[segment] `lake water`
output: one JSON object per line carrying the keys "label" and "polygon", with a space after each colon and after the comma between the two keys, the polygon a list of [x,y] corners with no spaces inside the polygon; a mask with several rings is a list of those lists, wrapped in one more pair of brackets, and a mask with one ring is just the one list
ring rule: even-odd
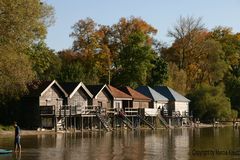
{"label": "lake water", "polygon": [[[0,160],[10,160],[14,159],[21,160],[160,160],[188,160],[217,159],[215,160],[236,159],[240,159],[240,129],[235,129],[231,127],[225,127],[223,128],[197,128],[193,129],[189,128],[185,128],[169,130],[159,130],[153,131],[149,130],[137,131],[131,131],[101,132],[54,134],[50,135],[40,135],[22,136],[21,142],[22,142],[22,154],[16,154],[0,155]],[[12,149],[13,140],[11,136],[4,137],[0,136],[0,148]]]}

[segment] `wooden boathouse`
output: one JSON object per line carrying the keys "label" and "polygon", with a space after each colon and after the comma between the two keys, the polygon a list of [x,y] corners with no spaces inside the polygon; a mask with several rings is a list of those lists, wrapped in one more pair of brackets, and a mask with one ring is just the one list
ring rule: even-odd
{"label": "wooden boathouse", "polygon": [[44,128],[53,128],[60,120],[58,115],[60,114],[61,106],[66,104],[67,102],[67,94],[65,91],[56,80],[52,80],[54,81],[37,81],[33,82],[28,86],[29,92],[27,95],[22,98],[21,105],[21,117],[22,117],[20,122],[24,126],[31,129]]}
{"label": "wooden boathouse", "polygon": [[170,125],[176,125],[178,126],[188,124],[191,117],[191,116],[189,113],[189,104],[190,100],[185,97],[171,88],[166,86],[158,86],[154,88],[156,91],[168,99],[167,111],[164,110],[162,114],[167,121],[168,121]]}
{"label": "wooden boathouse", "polygon": [[[21,123],[28,127],[30,129],[42,128],[59,130],[78,129],[82,130],[85,129],[100,129],[104,128],[108,131],[115,129],[126,127],[130,129],[135,129],[139,128],[143,125],[146,125],[152,129],[156,128],[156,122],[159,121],[167,128],[169,126],[165,120],[173,115],[169,115],[169,109],[174,107],[167,106],[170,104],[165,96],[159,94],[159,90],[155,91],[149,87],[141,87],[136,90],[129,87],[124,87],[119,89],[110,85],[89,85],[85,86],[82,82],[77,82],[59,83],[55,80],[51,81],[40,81],[34,82],[29,85],[29,94],[24,97],[22,101],[22,107],[21,111],[22,117]],[[168,109],[167,115],[161,115],[161,110],[166,108]],[[188,114],[187,110],[182,113],[181,119],[185,118],[183,113]]]}
{"label": "wooden boathouse", "polygon": [[66,105],[63,105],[62,108],[63,113],[62,124],[60,124],[64,130],[65,129],[71,128],[78,129],[83,128],[84,123],[83,118],[84,115],[88,115],[92,109],[89,105],[90,104],[93,97],[93,96],[89,90],[87,88],[82,82],[68,82],[64,83],[60,83],[60,84],[68,94],[67,101]]}

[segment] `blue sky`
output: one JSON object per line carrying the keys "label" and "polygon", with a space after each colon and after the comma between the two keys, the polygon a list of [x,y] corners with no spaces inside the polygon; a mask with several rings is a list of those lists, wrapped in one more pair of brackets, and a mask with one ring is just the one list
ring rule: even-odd
{"label": "blue sky", "polygon": [[71,27],[79,20],[89,17],[93,19],[96,23],[106,25],[111,25],[118,22],[121,17],[125,17],[129,18],[131,16],[140,17],[148,23],[158,29],[157,39],[170,44],[173,40],[167,36],[167,32],[176,22],[180,16],[185,16],[202,17],[206,27],[210,29],[220,25],[225,26],[232,27],[234,32],[240,32],[240,0],[117,0],[52,0],[45,0],[45,2],[51,5],[55,8],[55,14],[56,20],[55,24],[48,29],[48,33],[46,41],[49,47],[57,51],[65,49],[71,48],[73,40],[69,35],[72,31]]}

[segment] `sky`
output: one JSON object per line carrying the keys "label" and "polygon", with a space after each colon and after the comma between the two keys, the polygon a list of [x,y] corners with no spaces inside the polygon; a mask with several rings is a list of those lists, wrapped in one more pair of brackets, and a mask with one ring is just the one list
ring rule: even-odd
{"label": "sky", "polygon": [[48,46],[56,51],[58,51],[71,48],[73,40],[69,35],[73,30],[71,27],[78,21],[81,19],[85,19],[88,17],[92,18],[97,24],[110,25],[117,23],[122,16],[128,18],[132,16],[141,18],[158,30],[158,33],[155,38],[168,44],[172,43],[174,40],[167,36],[167,32],[175,25],[180,16],[186,17],[187,16],[192,16],[196,18],[201,17],[206,28],[210,30],[217,26],[231,27],[234,33],[240,32],[240,0],[45,0],[46,3],[52,5],[55,10],[55,24],[48,28],[48,32],[46,42]]}

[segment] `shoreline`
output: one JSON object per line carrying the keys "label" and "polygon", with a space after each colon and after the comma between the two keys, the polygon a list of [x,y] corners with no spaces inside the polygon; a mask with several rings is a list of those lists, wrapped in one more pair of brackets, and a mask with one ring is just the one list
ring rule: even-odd
{"label": "shoreline", "polygon": [[[80,130],[70,130],[64,131],[66,130],[61,130],[56,132],[53,130],[45,130],[41,131],[35,130],[21,130],[21,134],[22,136],[39,135],[56,134],[73,133],[79,133],[96,132],[106,132],[103,130],[100,131],[97,129],[90,130],[86,129],[82,131]],[[211,127],[215,128],[217,127],[213,127],[213,124],[206,124],[202,123],[197,126],[198,127],[194,126],[184,126],[171,128],[174,129],[188,128],[190,129],[207,128]],[[12,130],[8,130],[10,131],[0,131],[0,136],[10,136],[14,135],[14,131]],[[221,124],[216,128],[220,128],[233,126],[229,124]],[[152,130],[148,128],[140,128],[142,129],[137,129],[140,130]],[[154,130],[163,130],[166,128],[158,128]],[[115,131],[119,131],[120,130],[115,130]],[[114,130],[113,131],[110,132],[114,132]]]}

